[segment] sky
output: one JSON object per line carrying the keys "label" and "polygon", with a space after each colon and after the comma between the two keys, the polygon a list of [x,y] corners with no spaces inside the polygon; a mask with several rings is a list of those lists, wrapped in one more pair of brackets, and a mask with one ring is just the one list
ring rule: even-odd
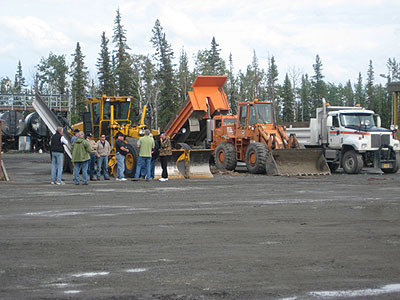
{"label": "sky", "polygon": [[31,84],[36,65],[51,52],[58,55],[65,54],[70,65],[77,41],[80,43],[91,78],[96,79],[96,62],[99,56],[101,36],[103,30],[111,42],[116,12],[119,8],[122,18],[122,22],[127,34],[127,41],[132,54],[152,55],[154,51],[150,41],[155,21],[159,19],[167,40],[173,48],[177,63],[180,51],[186,51],[193,67],[194,56],[198,50],[209,49],[214,36],[221,50],[221,56],[227,63],[230,53],[233,59],[234,71],[245,70],[252,61],[255,52],[261,68],[267,70],[269,57],[274,56],[282,82],[286,73],[293,74],[307,73],[312,76],[316,55],[320,56],[326,82],[345,84],[349,80],[355,84],[360,71],[365,80],[370,59],[373,63],[376,82],[384,82],[378,75],[387,72],[386,62],[390,57],[400,61],[400,1],[396,0],[229,0],[94,0],[0,0],[0,77],[14,78],[19,60],[21,61],[24,78]]}

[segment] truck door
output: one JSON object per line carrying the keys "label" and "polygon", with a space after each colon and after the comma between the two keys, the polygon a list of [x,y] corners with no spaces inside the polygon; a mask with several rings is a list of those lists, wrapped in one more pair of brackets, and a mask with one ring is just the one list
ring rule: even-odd
{"label": "truck door", "polygon": [[332,118],[332,127],[329,128],[328,140],[330,148],[339,149],[341,148],[341,134],[338,115],[333,115]]}

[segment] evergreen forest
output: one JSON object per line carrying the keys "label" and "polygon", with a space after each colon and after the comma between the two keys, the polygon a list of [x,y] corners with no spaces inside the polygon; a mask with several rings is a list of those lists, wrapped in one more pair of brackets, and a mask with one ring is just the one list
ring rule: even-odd
{"label": "evergreen forest", "polygon": [[278,122],[306,122],[315,115],[315,109],[321,106],[323,97],[332,105],[352,106],[358,104],[374,111],[382,116],[382,125],[387,128],[391,122],[391,105],[392,97],[387,91],[386,85],[376,83],[376,76],[383,77],[387,83],[400,80],[400,65],[395,58],[388,58],[386,74],[375,74],[372,59],[368,64],[365,76],[360,72],[355,83],[344,79],[345,84],[336,84],[324,81],[322,57],[316,55],[312,74],[305,74],[293,68],[282,77],[285,81],[279,82],[279,63],[272,54],[265,69],[260,65],[255,50],[247,68],[236,72],[234,68],[234,60],[231,53],[228,62],[221,58],[219,45],[213,36],[209,48],[198,51],[191,62],[184,49],[175,54],[160,22],[156,19],[152,32],[151,42],[154,52],[147,55],[132,54],[119,9],[114,21],[113,36],[108,38],[104,31],[99,36],[99,51],[96,66],[96,79],[90,79],[88,68],[85,64],[84,50],[78,41],[72,57],[72,63],[67,65],[67,54],[55,54],[51,52],[47,57],[42,57],[36,67],[32,86],[27,86],[20,60],[18,63],[14,80],[7,77],[0,77],[0,94],[32,94],[36,89],[42,94],[67,94],[72,96],[72,123],[79,121],[85,108],[85,97],[89,95],[95,97],[103,95],[116,96],[132,96],[135,100],[135,110],[140,111],[145,104],[148,108],[147,124],[154,128],[163,128],[175,115],[180,106],[186,101],[187,93],[197,75],[227,75],[227,80],[224,89],[231,107],[232,113],[236,113],[237,102],[256,99],[273,101]]}

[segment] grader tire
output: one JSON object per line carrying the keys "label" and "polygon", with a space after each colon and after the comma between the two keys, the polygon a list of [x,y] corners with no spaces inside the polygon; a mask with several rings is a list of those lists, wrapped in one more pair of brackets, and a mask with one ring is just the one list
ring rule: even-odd
{"label": "grader tire", "polygon": [[359,174],[361,171],[363,167],[363,162],[362,155],[358,153],[357,153],[353,150],[349,150],[343,155],[342,164],[342,166],[344,170],[347,174]]}
{"label": "grader tire", "polygon": [[222,169],[229,170],[231,171],[236,169],[237,162],[236,157],[236,151],[234,145],[230,143],[226,142],[221,142],[217,147],[215,153],[215,164],[217,168]]}
{"label": "grader tire", "polygon": [[250,173],[255,174],[262,174],[266,172],[266,167],[268,151],[267,147],[264,144],[256,142],[249,145],[246,152],[246,165]]}
{"label": "grader tire", "polygon": [[129,178],[134,177],[136,170],[137,163],[138,159],[138,152],[137,148],[130,144],[128,144],[125,146],[129,151],[125,157],[125,176]]}

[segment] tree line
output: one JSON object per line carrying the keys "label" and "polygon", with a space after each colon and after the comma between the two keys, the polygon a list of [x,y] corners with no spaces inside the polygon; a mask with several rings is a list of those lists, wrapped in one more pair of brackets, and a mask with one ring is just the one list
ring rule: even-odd
{"label": "tree line", "polygon": [[[190,68],[190,62],[186,51],[182,48],[174,65],[175,55],[158,18],[155,22],[152,32],[151,42],[154,49],[154,53],[146,55],[132,54],[129,47],[120,12],[118,9],[115,18],[111,43],[104,31],[101,35],[100,48],[96,64],[97,72],[97,79],[90,79],[84,56],[79,41],[76,45],[75,51],[72,55],[72,62],[68,67],[65,55],[58,55],[51,52],[47,57],[42,57],[35,71],[32,87],[27,86],[20,60],[18,63],[14,81],[7,77],[1,78],[0,93],[31,93],[36,90],[43,94],[72,94],[72,123],[82,120],[82,114],[85,110],[85,95],[133,96],[139,112],[147,104],[149,115],[147,122],[152,128],[163,128],[175,115],[180,106],[187,100],[187,93],[197,75],[227,75],[227,80],[224,88],[233,114],[237,112],[237,101],[247,101],[256,99],[273,101],[277,122],[305,122],[315,115],[315,109],[321,106],[323,97],[332,105],[348,106],[359,105],[373,110],[382,116],[384,126],[389,126],[391,121],[391,95],[387,92],[386,85],[375,83],[375,75],[372,60],[369,61],[368,69],[365,80],[360,72],[355,83],[348,80],[345,85],[325,82],[323,72],[323,66],[320,56],[316,55],[312,75],[304,74],[294,67],[285,74],[283,83],[278,82],[279,73],[277,63],[274,56],[268,57],[268,64],[266,69],[261,68],[255,50],[251,62],[246,69],[235,72],[231,53],[228,62],[221,58],[219,45],[213,36],[210,48],[198,51],[194,58],[194,68]],[[379,74],[388,82],[400,80],[400,65],[394,57],[387,60],[387,74]]]}

